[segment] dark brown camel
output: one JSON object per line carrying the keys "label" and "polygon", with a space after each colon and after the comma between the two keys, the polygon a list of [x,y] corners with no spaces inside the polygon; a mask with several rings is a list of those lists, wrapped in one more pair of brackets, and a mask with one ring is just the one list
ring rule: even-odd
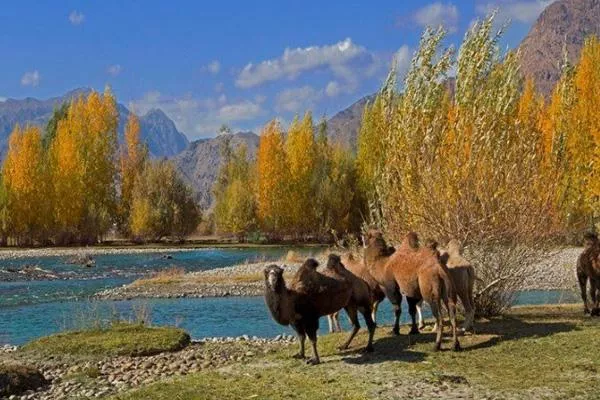
{"label": "dark brown camel", "polygon": [[[578,259],[576,270],[584,306],[584,313],[594,316],[600,316],[600,241],[595,233],[586,233],[584,236],[584,250]],[[588,306],[587,295],[587,283],[589,279],[590,285],[590,294],[592,305],[591,312]]]}
{"label": "dark brown camel", "polygon": [[402,295],[399,287],[392,273],[386,269],[386,265],[391,255],[394,253],[395,249],[387,245],[381,233],[376,230],[371,230],[363,237],[364,249],[363,261],[368,272],[371,277],[378,285],[381,292],[389,299],[393,306],[395,318],[392,333],[399,336],[399,327],[401,312]]}
{"label": "dark brown camel", "polygon": [[[307,361],[311,364],[318,364],[320,361],[317,348],[317,333],[320,317],[334,313],[343,308],[347,309],[349,315],[355,315],[359,306],[353,302],[354,289],[352,280],[339,271],[339,266],[333,265],[331,269],[327,268],[327,276],[317,271],[318,263],[313,259],[309,259],[298,270],[288,288],[283,277],[283,269],[275,265],[268,266],[265,270],[265,301],[275,321],[283,325],[291,325],[298,335],[300,342],[300,352],[294,357],[305,359],[305,340],[307,335],[311,341],[313,352],[313,358]],[[367,320],[370,332],[370,340],[367,346],[366,351],[373,351],[372,338],[375,327],[372,321]],[[354,335],[353,334],[344,346],[348,346]],[[356,317],[354,322],[359,323]],[[370,308],[366,314],[370,314]]]}

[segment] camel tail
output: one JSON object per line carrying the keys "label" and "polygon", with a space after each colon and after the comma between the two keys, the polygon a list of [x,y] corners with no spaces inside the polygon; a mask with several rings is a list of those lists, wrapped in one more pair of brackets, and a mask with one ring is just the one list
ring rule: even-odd
{"label": "camel tail", "polygon": [[446,266],[440,265],[440,276],[444,284],[449,303],[455,306],[457,302],[457,292],[451,277],[449,271]]}

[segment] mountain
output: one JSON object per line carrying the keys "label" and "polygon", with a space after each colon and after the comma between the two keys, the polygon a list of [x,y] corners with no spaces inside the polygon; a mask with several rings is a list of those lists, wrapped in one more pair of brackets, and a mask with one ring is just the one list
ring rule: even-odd
{"label": "mountain", "polygon": [[337,143],[356,151],[357,139],[362,118],[363,111],[367,103],[374,100],[377,95],[373,94],[362,98],[345,109],[339,112],[327,121],[327,125],[328,137],[330,141]]}
{"label": "mountain", "polygon": [[550,95],[554,86],[560,78],[561,73],[560,67],[565,49],[570,63],[576,63],[578,59],[585,40],[590,35],[600,35],[600,0],[561,0],[553,3],[542,13],[520,46],[521,66],[525,76],[533,78],[537,88],[546,96]]}
{"label": "mountain", "polygon": [[213,199],[212,188],[222,163],[221,149],[226,139],[230,138],[232,147],[236,148],[242,144],[246,144],[249,158],[254,159],[257,151],[259,140],[259,136],[252,132],[238,132],[238,133],[227,135],[220,135],[214,138],[202,139],[192,142],[185,150],[174,157],[173,160],[175,164],[188,184],[190,184],[197,196],[199,203],[202,208],[209,208],[212,204]]}
{"label": "mountain", "polygon": [[[24,125],[30,123],[44,127],[52,115],[54,109],[76,97],[89,93],[92,89],[80,88],[69,92],[62,96],[41,100],[33,98],[26,98],[21,100],[9,99],[0,103],[0,155],[4,155],[6,150],[9,136],[16,124]],[[140,117],[141,139],[147,143],[150,153],[156,157],[171,157],[187,147],[188,141],[184,134],[178,131],[173,122],[161,110],[153,109],[145,115]],[[125,124],[131,112],[124,106],[118,103],[119,119],[119,139],[123,138]]]}

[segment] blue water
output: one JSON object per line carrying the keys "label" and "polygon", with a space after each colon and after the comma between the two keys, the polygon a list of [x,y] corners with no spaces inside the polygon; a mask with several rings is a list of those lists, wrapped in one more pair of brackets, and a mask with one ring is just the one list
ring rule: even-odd
{"label": "blue water", "polygon": [[[117,301],[90,301],[88,297],[100,290],[128,283],[144,274],[173,266],[182,267],[189,271],[216,268],[254,260],[275,260],[286,254],[289,248],[255,249],[206,249],[172,253],[173,259],[168,260],[155,253],[127,255],[96,256],[96,267],[91,269],[65,264],[66,258],[56,257],[30,258],[0,262],[0,268],[36,265],[56,273],[73,275],[74,279],[49,281],[0,282],[0,344],[23,344],[30,340],[64,330],[89,325],[90,321],[98,320],[107,322],[116,318],[134,320],[140,309],[147,310],[153,325],[177,325],[187,330],[193,338],[246,335],[264,337],[272,337],[282,333],[292,334],[291,329],[279,325],[272,320],[262,298],[164,299]],[[571,292],[549,291],[521,292],[516,300],[516,304],[544,304],[574,302],[578,298]],[[390,304],[386,301],[382,305],[378,314],[378,324],[389,324],[393,321]],[[294,249],[307,256],[321,249]],[[328,328],[324,318],[321,323],[322,332]],[[408,313],[403,310],[403,323],[407,323]],[[342,317],[342,324],[347,324],[346,318]],[[425,307],[425,316],[431,315]]]}

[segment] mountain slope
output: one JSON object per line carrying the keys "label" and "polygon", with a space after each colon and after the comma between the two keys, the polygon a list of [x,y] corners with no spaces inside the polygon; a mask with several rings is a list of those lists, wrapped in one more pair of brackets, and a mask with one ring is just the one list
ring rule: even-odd
{"label": "mountain slope", "polygon": [[566,48],[569,61],[574,64],[578,59],[585,39],[592,34],[600,35],[600,0],[560,0],[548,6],[538,19],[520,46],[521,60],[521,67],[525,76],[533,78],[539,91],[548,97],[561,74],[560,67],[563,58],[563,53]]}
{"label": "mountain slope", "polygon": [[355,151],[356,150],[357,139],[360,127],[363,111],[367,103],[368,102],[374,100],[375,94],[362,98],[345,109],[339,112],[327,121],[328,137],[331,142],[338,143]]}
{"label": "mountain slope", "polygon": [[[69,92],[62,96],[41,100],[33,98],[28,98],[20,100],[10,99],[0,103],[0,154],[4,156],[7,146],[8,138],[16,123],[23,125],[30,123],[44,127],[52,115],[54,109],[80,95],[89,93],[91,89],[81,88]],[[148,145],[150,153],[156,157],[173,156],[187,147],[188,141],[184,134],[178,131],[173,122],[161,110],[151,110],[145,115],[140,117],[141,137]],[[119,119],[119,138],[123,139],[124,127],[130,112],[124,105],[118,103]]]}
{"label": "mountain slope", "polygon": [[202,139],[193,142],[182,152],[172,159],[188,184],[190,184],[196,194],[201,207],[206,209],[210,207],[213,201],[212,188],[222,163],[221,152],[221,147],[228,136],[231,138],[231,144],[234,149],[243,143],[247,145],[249,158],[253,159],[257,151],[259,140],[259,136],[252,132],[240,132],[230,135],[221,135],[214,138]]}

